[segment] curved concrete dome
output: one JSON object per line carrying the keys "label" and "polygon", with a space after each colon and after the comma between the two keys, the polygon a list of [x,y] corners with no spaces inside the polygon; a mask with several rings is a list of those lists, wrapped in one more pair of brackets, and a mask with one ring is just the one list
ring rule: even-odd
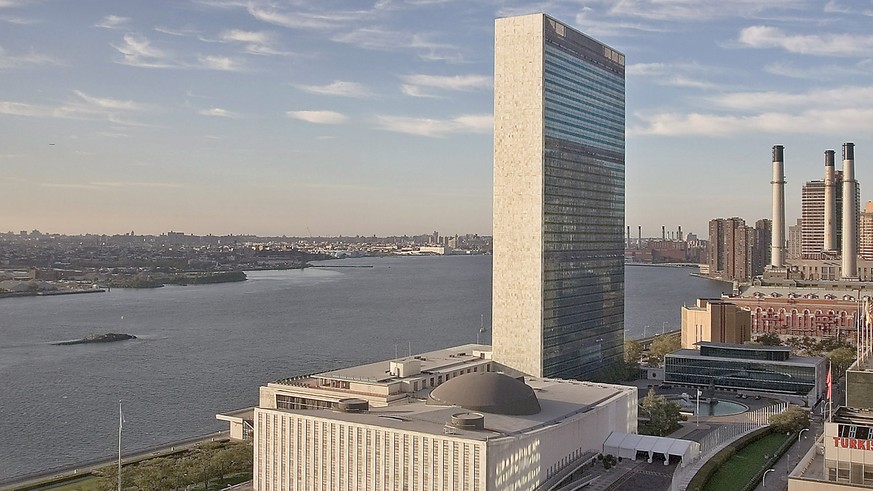
{"label": "curved concrete dome", "polygon": [[506,415],[530,415],[539,413],[541,409],[539,402],[533,389],[523,382],[502,373],[488,372],[475,372],[461,375],[446,382],[433,389],[428,398],[427,404],[432,405],[459,406],[467,410]]}

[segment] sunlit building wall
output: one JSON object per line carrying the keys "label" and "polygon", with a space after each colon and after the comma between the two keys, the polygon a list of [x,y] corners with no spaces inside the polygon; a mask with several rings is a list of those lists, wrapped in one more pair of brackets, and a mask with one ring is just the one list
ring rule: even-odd
{"label": "sunlit building wall", "polygon": [[624,268],[625,68],[622,54],[545,15],[537,14],[499,19],[495,22],[494,145],[493,229],[494,233],[493,279],[493,340],[495,361],[534,376],[569,378],[595,378],[602,369],[623,359]]}

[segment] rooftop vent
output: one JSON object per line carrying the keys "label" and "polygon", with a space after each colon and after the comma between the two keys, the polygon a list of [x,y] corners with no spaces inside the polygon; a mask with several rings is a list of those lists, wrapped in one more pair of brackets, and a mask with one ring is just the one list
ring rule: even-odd
{"label": "rooftop vent", "polygon": [[369,410],[369,402],[366,400],[358,398],[351,398],[347,399],[343,399],[338,402],[338,409],[343,412],[350,413],[358,413],[365,412]]}
{"label": "rooftop vent", "polygon": [[484,415],[472,412],[466,412],[464,413],[457,413],[452,415],[451,426],[461,429],[470,430],[484,430]]}

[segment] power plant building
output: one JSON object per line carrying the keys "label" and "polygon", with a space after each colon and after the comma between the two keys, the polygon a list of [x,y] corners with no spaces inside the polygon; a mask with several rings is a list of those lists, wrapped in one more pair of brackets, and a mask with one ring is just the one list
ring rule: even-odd
{"label": "power plant building", "polygon": [[532,376],[577,379],[594,379],[608,366],[623,362],[624,269],[625,59],[621,53],[545,15],[539,14],[498,19],[495,24],[493,235],[493,357],[501,363]]}

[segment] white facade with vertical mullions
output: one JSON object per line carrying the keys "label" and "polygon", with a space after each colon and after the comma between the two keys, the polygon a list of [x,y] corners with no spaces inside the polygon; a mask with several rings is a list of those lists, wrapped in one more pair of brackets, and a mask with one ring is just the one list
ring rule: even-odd
{"label": "white facade with vertical mullions", "polygon": [[357,490],[402,491],[435,490],[470,491],[532,491],[563,470],[595,457],[612,431],[633,433],[637,431],[637,389],[632,387],[548,379],[526,379],[527,384],[536,392],[542,410],[534,415],[516,416],[479,411],[484,418],[484,429],[463,429],[451,425],[452,417],[469,410],[458,406],[426,405],[421,394],[386,407],[371,407],[366,412],[352,413],[329,408],[307,409],[278,409],[261,406],[255,409],[254,462],[254,488],[259,491],[348,491]]}

